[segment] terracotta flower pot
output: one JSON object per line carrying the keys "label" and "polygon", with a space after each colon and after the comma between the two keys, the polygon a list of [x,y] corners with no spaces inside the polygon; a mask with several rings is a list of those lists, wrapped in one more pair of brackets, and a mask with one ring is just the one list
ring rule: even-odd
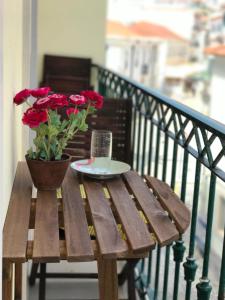
{"label": "terracotta flower pot", "polygon": [[71,159],[69,155],[63,153],[62,160],[58,161],[45,161],[30,159],[29,160],[28,155],[25,156],[30,173],[35,187],[40,190],[54,190],[58,188],[60,188],[64,178]]}

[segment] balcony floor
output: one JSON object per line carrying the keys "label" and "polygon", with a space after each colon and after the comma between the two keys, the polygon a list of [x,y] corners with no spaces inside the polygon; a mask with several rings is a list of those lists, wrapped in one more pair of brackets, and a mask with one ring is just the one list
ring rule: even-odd
{"label": "balcony floor", "polygon": [[[46,300],[98,300],[98,284],[97,280],[89,279],[91,280],[77,279],[48,279],[46,287]],[[83,263],[69,264],[64,262],[59,264],[48,264],[47,267],[48,271],[53,272],[87,272],[96,272],[96,263]],[[38,300],[38,290],[39,284],[38,279],[34,287],[29,287],[28,284],[27,299],[30,300]],[[119,299],[123,300],[127,299],[127,288],[126,284],[119,288]],[[118,268],[120,271],[121,263],[118,263]]]}

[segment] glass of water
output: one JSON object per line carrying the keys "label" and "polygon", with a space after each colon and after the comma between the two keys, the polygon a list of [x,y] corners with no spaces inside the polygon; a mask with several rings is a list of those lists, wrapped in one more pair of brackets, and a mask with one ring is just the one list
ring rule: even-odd
{"label": "glass of water", "polygon": [[107,130],[94,130],[92,131],[91,142],[91,158],[98,159],[103,158],[111,160],[112,152],[112,132]]}

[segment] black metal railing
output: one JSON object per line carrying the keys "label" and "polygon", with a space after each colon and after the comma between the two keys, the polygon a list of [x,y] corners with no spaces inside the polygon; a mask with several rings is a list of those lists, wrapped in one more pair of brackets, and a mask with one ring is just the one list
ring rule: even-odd
{"label": "black metal railing", "polygon": [[[200,300],[215,299],[225,299],[225,254],[224,235],[225,211],[221,211],[225,206],[225,125],[221,124],[182,104],[170,99],[156,91],[148,88],[129,79],[97,65],[92,65],[97,81],[99,90],[105,97],[132,99],[133,106],[132,113],[132,131],[133,169],[143,175],[147,174],[155,176],[169,183],[174,190],[191,209],[192,215],[190,231],[173,244],[168,246],[164,249],[158,248],[150,254],[148,259],[141,260],[136,271],[136,285],[141,299],[196,299]],[[184,254],[186,258],[183,264]]]}

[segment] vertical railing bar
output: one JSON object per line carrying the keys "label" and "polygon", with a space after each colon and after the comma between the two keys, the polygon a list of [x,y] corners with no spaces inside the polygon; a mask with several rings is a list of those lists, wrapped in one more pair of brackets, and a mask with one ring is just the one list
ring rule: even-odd
{"label": "vertical railing bar", "polygon": [[[186,248],[185,249],[184,243],[182,239],[182,237],[180,237],[180,238],[175,244],[173,247],[174,255],[175,266],[174,285],[173,298],[174,300],[178,299],[179,286],[180,270],[180,265],[183,260],[184,253]],[[188,155],[186,151],[184,153],[183,165],[182,176],[182,186],[181,193],[184,198],[182,199],[185,199],[186,189],[187,173],[188,167]],[[175,182],[172,178],[171,182],[171,186]],[[176,149],[175,154],[177,157],[177,151]]]}
{"label": "vertical railing bar", "polygon": [[168,141],[169,139],[167,134],[165,133],[164,151],[163,164],[163,168],[162,179],[165,183],[166,181],[167,170],[168,154]]}
{"label": "vertical railing bar", "polygon": [[186,149],[184,151],[183,165],[182,176],[181,194],[181,199],[184,203],[185,202],[186,196],[187,179],[188,165],[189,155]]}
{"label": "vertical railing bar", "polygon": [[[159,246],[158,245],[157,249],[156,270],[155,279],[155,284],[154,299],[157,299],[158,292],[159,274],[160,268],[160,264],[161,250]],[[155,152],[155,163],[154,176],[157,177],[158,175],[158,164],[159,160],[160,142],[160,129],[161,128],[157,127],[156,145]]]}
{"label": "vertical railing bar", "polygon": [[216,175],[212,173],[211,176],[210,182],[209,197],[208,212],[207,219],[206,236],[204,254],[204,258],[202,276],[204,278],[208,276],[209,257],[211,243],[212,227],[213,217],[214,207],[215,197],[216,179]]}
{"label": "vertical railing bar", "polygon": [[159,278],[160,266],[161,250],[159,244],[157,247],[157,252],[156,265],[155,280],[154,296],[154,300],[156,300],[158,296],[158,290]]}
{"label": "vertical railing bar", "polygon": [[143,273],[144,272],[145,264],[145,259],[142,259],[141,261],[141,265],[140,272]]}
{"label": "vertical railing bar", "polygon": [[138,121],[139,119],[138,123],[139,121],[138,126],[138,130],[137,145],[137,166],[136,171],[139,172],[139,168],[140,156],[140,152],[141,136],[141,131],[142,119],[142,115],[140,111],[139,113],[138,116],[139,114]]}
{"label": "vertical railing bar", "polygon": [[[173,247],[174,255],[175,267],[174,280],[173,299],[176,300],[177,300],[178,296],[179,288],[179,282],[180,264],[183,259],[183,254],[185,250],[185,246],[184,248],[183,243],[181,236],[179,240],[179,241],[176,242]],[[172,169],[171,183],[171,187],[173,190],[175,189],[176,179],[177,159],[178,145],[176,142],[176,140],[174,140],[173,156]]]}
{"label": "vertical railing bar", "polygon": [[203,265],[202,272],[202,277],[197,285],[197,289],[198,299],[200,300],[205,299],[203,300],[208,300],[210,297],[210,295],[212,288],[211,284],[210,286],[210,281],[208,278],[208,271],[209,265],[210,251],[211,245],[212,227],[213,222],[214,206],[215,201],[216,179],[216,175],[213,173],[211,173],[210,183],[209,194],[208,204],[206,232],[205,242],[204,255]]}
{"label": "vertical railing bar", "polygon": [[152,168],[151,170],[152,158],[152,149],[153,141],[154,127],[153,123],[150,123],[150,134],[149,149],[149,154],[148,169],[148,175],[151,175],[151,172]]}
{"label": "vertical railing bar", "polygon": [[194,194],[192,211],[191,230],[190,242],[189,249],[189,257],[193,257],[194,254],[195,240],[196,225],[197,221],[198,205],[199,195],[200,181],[201,173],[200,175],[201,169],[201,164],[197,159],[196,164],[195,182],[194,189]]}
{"label": "vertical railing bar", "polygon": [[133,157],[132,159],[133,169],[135,169],[134,166],[135,161],[135,157],[136,153],[135,154],[136,144],[136,121],[137,123],[136,117],[137,113],[136,106],[136,102],[133,107],[133,133],[132,139],[133,147]]}
{"label": "vertical railing bar", "polygon": [[177,160],[177,155],[178,145],[175,140],[174,143],[173,154],[172,169],[171,183],[171,187],[174,191],[176,180],[176,176]]}
{"label": "vertical railing bar", "polygon": [[195,236],[197,219],[198,207],[199,193],[201,174],[201,164],[199,160],[196,160],[195,179],[194,187],[193,202],[192,211],[191,226],[190,233],[189,252],[188,257],[185,259],[187,260],[184,264],[185,279],[187,283],[186,286],[186,291],[185,300],[190,300],[191,294],[191,290],[192,282],[194,281],[197,268],[197,266],[193,257],[194,253],[195,241]]}
{"label": "vertical railing bar", "polygon": [[174,258],[175,264],[175,268],[174,283],[173,298],[174,300],[178,299],[179,286],[180,270],[180,264],[182,263],[185,250],[186,250],[186,247],[184,245],[184,241],[182,240],[182,236],[179,237],[181,238],[177,241],[175,243],[173,246]]}
{"label": "vertical railing bar", "polygon": [[144,136],[143,140],[143,144],[142,159],[142,167],[141,172],[142,176],[144,173],[145,165],[145,161],[146,145],[146,141],[147,125],[147,119],[145,115],[144,126],[144,131],[143,136]]}
{"label": "vertical railing bar", "polygon": [[151,276],[152,266],[151,268],[152,264],[152,251],[149,252],[148,262],[148,266],[147,279],[147,286],[149,286],[151,282]]}
{"label": "vertical railing bar", "polygon": [[225,225],[224,227],[224,232],[223,245],[223,249],[221,265],[220,276],[219,287],[218,296],[218,300],[224,300],[225,298]]}
{"label": "vertical railing bar", "polygon": [[164,273],[164,278],[163,291],[163,295],[162,299],[165,300],[167,299],[168,286],[169,270],[169,265],[170,253],[171,245],[167,245],[169,246],[166,246],[165,262]]}
{"label": "vertical railing bar", "polygon": [[160,129],[161,128],[157,127],[157,133],[156,142],[155,159],[155,163],[154,176],[157,177],[158,175],[158,169],[159,159],[160,143]]}
{"label": "vertical railing bar", "polygon": [[[165,300],[166,300],[167,296],[168,286],[169,266],[170,250],[170,246],[172,245],[168,245],[166,248],[165,261],[164,273],[163,290],[163,294],[162,299]],[[167,133],[165,133],[164,151],[163,164],[163,170],[162,179],[165,183],[166,181],[167,170],[168,154],[168,143],[169,139]]]}

